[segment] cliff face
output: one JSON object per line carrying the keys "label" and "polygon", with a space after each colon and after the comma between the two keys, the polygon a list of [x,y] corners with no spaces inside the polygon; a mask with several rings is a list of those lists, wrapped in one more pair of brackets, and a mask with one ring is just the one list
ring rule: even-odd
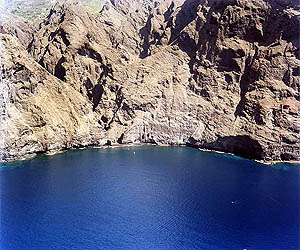
{"label": "cliff face", "polygon": [[300,160],[300,138],[299,9],[296,1],[238,0],[217,0],[213,1],[197,0],[132,1],[110,0],[97,15],[89,13],[79,2],[67,1],[56,4],[34,33],[31,42],[26,44],[16,33],[0,34],[3,47],[0,55],[4,74],[9,91],[9,101],[5,121],[1,123],[1,134],[5,141],[1,146],[4,160],[18,159],[36,153],[88,146],[98,146],[108,144],[143,142],[147,143],[185,145],[228,152],[254,159],[266,161],[279,160]]}

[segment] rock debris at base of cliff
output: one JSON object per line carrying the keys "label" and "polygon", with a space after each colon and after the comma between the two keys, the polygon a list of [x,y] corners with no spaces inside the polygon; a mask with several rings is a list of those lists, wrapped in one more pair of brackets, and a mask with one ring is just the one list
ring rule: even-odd
{"label": "rock debris at base of cliff", "polygon": [[56,3],[38,24],[17,15],[1,19],[0,31],[2,75],[9,90],[9,100],[7,104],[7,114],[0,125],[0,133],[4,141],[0,147],[4,161],[24,158],[35,154],[91,146],[138,143],[184,145],[226,152],[266,162],[300,160],[300,124],[299,27],[300,9],[297,1],[289,0],[139,0],[111,0],[101,4],[100,11],[91,11],[91,4],[87,7],[85,2],[67,0]]}

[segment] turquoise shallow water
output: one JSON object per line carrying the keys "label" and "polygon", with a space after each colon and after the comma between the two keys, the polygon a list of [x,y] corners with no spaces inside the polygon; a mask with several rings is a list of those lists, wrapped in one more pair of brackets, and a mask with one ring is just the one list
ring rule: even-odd
{"label": "turquoise shallow water", "polygon": [[0,171],[0,197],[1,201],[0,250],[34,249],[38,250],[57,249],[61,250],[78,249],[122,249],[126,250],[157,249],[183,250],[188,249],[281,249],[286,250],[299,249],[299,180],[300,166],[295,164],[278,164],[272,167],[228,155],[209,152],[202,152],[196,149],[184,147],[161,147],[148,146],[140,147],[78,150],[52,156],[40,156],[30,160],[9,164],[2,164]]}

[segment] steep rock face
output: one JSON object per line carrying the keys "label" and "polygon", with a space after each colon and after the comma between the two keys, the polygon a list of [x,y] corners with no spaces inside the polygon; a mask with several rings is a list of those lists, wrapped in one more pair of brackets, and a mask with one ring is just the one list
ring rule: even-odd
{"label": "steep rock face", "polygon": [[87,111],[92,109],[81,94],[71,87],[65,84],[45,70],[29,56],[27,52],[19,45],[17,39],[9,35],[1,35],[1,41],[4,45],[4,53],[1,54],[1,58],[4,63],[4,75],[11,80],[9,82],[9,102],[7,105],[7,116],[1,124],[1,134],[5,139],[5,145],[1,145],[4,159],[18,159],[33,153],[45,152],[49,150],[59,150],[66,148],[74,147],[78,144],[86,145],[91,144],[93,140],[101,140],[98,133],[92,134],[98,130],[97,121],[92,113]]}
{"label": "steep rock face", "polygon": [[67,1],[57,4],[40,26],[29,46],[29,54],[18,45],[18,40],[9,35],[0,35],[6,50],[1,55],[6,78],[10,80],[9,86],[10,92],[9,116],[0,130],[5,134],[4,159],[9,160],[40,152],[93,145],[140,142],[162,144],[187,145],[233,153],[249,158],[267,161],[276,160],[300,160],[300,130],[299,23],[299,12],[294,1],[234,1],[220,1],[181,0],[146,1],[109,1],[97,15],[91,15],[79,2]]}
{"label": "steep rock face", "polygon": [[[179,8],[171,1],[156,11],[155,15],[151,16],[148,22],[148,37],[145,39],[148,57],[154,54],[163,47],[169,45],[176,46],[187,53],[190,59],[189,65],[192,76],[189,82],[192,91],[210,102],[217,110],[221,110],[233,118],[229,136],[248,135],[252,139],[248,141],[229,138],[230,143],[226,143],[218,133],[214,134],[213,139],[204,139],[206,131],[202,137],[202,141],[193,140],[193,144],[210,148],[242,154],[245,149],[241,148],[243,144],[248,146],[253,138],[259,138],[259,147],[264,149],[259,153],[264,158],[273,158],[282,151],[281,158],[286,158],[290,152],[294,152],[293,157],[299,153],[299,73],[299,16],[295,15],[295,9],[288,9],[289,5],[294,6],[293,2],[285,3],[282,7],[278,1],[209,1],[185,1]],[[286,137],[297,138],[294,145],[283,143]],[[227,138],[229,128],[225,126],[225,133]],[[293,103],[293,108],[283,103]],[[237,144],[237,149],[234,149],[232,144]],[[289,112],[290,108],[297,112]],[[163,22],[161,26],[155,24]]]}

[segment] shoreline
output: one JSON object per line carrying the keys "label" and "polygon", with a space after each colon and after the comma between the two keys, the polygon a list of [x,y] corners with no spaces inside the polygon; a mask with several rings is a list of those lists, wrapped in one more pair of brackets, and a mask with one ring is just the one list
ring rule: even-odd
{"label": "shoreline", "polygon": [[92,146],[74,147],[66,149],[50,151],[48,151],[41,153],[37,153],[29,154],[19,159],[17,159],[6,161],[0,162],[0,164],[11,164],[28,160],[30,160],[36,157],[41,156],[53,156],[64,153],[74,150],[97,149],[119,148],[130,147],[152,146],[165,147],[187,147],[197,149],[200,151],[221,154],[226,154],[235,157],[239,157],[246,160],[252,161],[265,165],[274,165],[282,163],[299,164],[300,164],[300,161],[266,161],[246,158],[232,153],[220,151],[218,150],[208,149],[197,147],[192,146],[185,144],[180,144],[176,145],[166,144],[144,143],[127,143],[125,144],[118,144],[106,145]]}
{"label": "shoreline", "polygon": [[224,152],[216,150],[207,149],[201,148],[197,148],[198,150],[206,152],[211,152],[221,154],[227,154],[236,157],[242,157],[240,158],[256,162],[261,164],[268,165],[273,165],[283,163],[300,164],[300,161],[266,161],[253,159],[245,158],[241,156],[236,155],[232,153]]}

